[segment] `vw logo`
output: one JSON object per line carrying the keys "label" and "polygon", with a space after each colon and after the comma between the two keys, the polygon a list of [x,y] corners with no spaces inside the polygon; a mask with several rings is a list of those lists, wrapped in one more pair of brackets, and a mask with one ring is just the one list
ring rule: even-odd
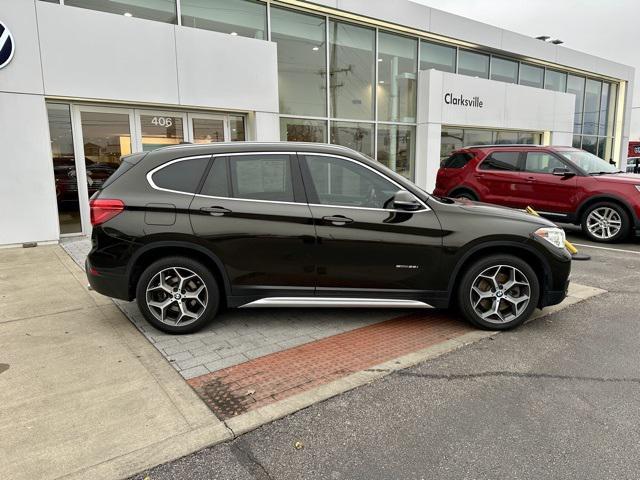
{"label": "vw logo", "polygon": [[0,69],[1,69],[10,63],[15,51],[15,43],[12,35],[8,28],[0,21]]}

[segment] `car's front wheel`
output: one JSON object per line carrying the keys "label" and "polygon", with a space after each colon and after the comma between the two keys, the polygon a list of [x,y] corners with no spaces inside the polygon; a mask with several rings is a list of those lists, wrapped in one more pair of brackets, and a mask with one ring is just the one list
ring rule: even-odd
{"label": "car's front wheel", "polygon": [[528,263],[512,255],[493,255],[478,261],[468,268],[462,277],[458,290],[458,300],[461,311],[467,320],[479,327],[494,330],[504,330],[513,328],[523,323],[532,313],[538,303],[540,292],[540,286],[539,281],[534,271]]}
{"label": "car's front wheel", "polygon": [[589,207],[584,213],[582,219],[582,228],[583,232],[589,239],[599,242],[614,242],[619,241],[627,237],[630,231],[631,225],[629,217],[625,210],[620,205],[610,202],[599,202]]}
{"label": "car's front wheel", "polygon": [[146,319],[155,327],[168,333],[180,334],[193,332],[201,328],[213,319],[218,311],[220,300],[219,288],[214,276],[206,266],[195,260],[185,257],[176,256],[161,259],[148,266],[139,277],[136,290],[136,299],[140,310]]}

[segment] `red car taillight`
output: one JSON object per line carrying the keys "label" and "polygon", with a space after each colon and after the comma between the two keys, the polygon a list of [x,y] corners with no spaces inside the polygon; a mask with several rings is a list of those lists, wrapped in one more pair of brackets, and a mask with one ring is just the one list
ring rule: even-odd
{"label": "red car taillight", "polygon": [[93,227],[97,226],[113,218],[123,211],[125,206],[121,200],[115,199],[94,199],[90,201],[90,220]]}

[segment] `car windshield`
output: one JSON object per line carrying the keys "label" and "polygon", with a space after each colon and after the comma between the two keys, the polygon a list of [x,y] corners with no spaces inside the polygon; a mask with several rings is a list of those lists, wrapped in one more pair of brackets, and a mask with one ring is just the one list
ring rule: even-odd
{"label": "car windshield", "polygon": [[597,156],[583,150],[573,149],[569,149],[565,150],[559,150],[560,154],[587,173],[593,175],[617,173],[621,171],[616,166],[609,163]]}

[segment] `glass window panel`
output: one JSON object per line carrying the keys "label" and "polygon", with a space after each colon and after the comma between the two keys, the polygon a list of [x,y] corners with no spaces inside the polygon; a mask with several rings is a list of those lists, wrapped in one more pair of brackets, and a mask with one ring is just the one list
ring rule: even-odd
{"label": "glass window panel", "polygon": [[289,155],[248,155],[229,157],[229,161],[234,198],[255,199],[261,200],[294,202],[294,196]]}
{"label": "glass window panel", "polygon": [[489,56],[487,55],[465,50],[459,50],[458,73],[474,77],[487,78],[489,77]]}
{"label": "glass window panel", "polygon": [[603,159],[607,161],[611,161],[613,157],[613,138],[609,137],[600,137],[598,143],[598,156]]}
{"label": "glass window panel", "polygon": [[227,164],[226,158],[220,157],[214,159],[214,162],[204,183],[200,193],[203,195],[222,197],[230,197]]}
{"label": "glass window panel", "polygon": [[331,138],[331,143],[351,148],[373,158],[374,128],[374,124],[363,123],[341,122],[336,122],[332,121],[330,130]]}
{"label": "glass window panel", "polygon": [[377,160],[393,170],[409,179],[413,178],[414,172],[415,142],[415,126],[410,126],[392,125],[378,124],[377,151]]}
{"label": "glass window panel", "polygon": [[540,67],[535,66],[528,64],[522,63],[520,64],[519,83],[522,85],[534,87],[539,88],[543,88],[544,84],[544,69]]}
{"label": "glass window panel", "polygon": [[590,79],[587,79],[585,89],[583,124],[582,134],[588,134],[598,135],[598,126],[600,106],[600,98],[602,87],[602,82]]}
{"label": "glass window panel", "polygon": [[591,153],[595,155],[597,152],[597,137],[593,136],[582,136],[582,149]]}
{"label": "glass window panel", "polygon": [[464,146],[463,139],[464,134],[462,129],[443,126],[441,130],[441,145],[440,158],[441,162],[449,156],[452,152],[461,148]]}
{"label": "glass window panel", "polygon": [[495,141],[496,144],[516,144],[520,143],[520,138],[518,132],[508,131],[497,131]]}
{"label": "glass window panel", "polygon": [[552,154],[541,152],[529,152],[526,154],[525,169],[526,172],[537,173],[544,173],[551,174],[555,168],[562,168],[567,166],[563,163]]}
{"label": "glass window panel", "polygon": [[333,157],[327,157],[312,155],[307,155],[304,159],[309,172],[314,189],[317,196],[317,201],[324,205],[353,206],[371,208],[386,208],[397,191],[398,187],[374,172],[356,163]]}
{"label": "glass window panel", "polygon": [[495,143],[494,138],[494,132],[489,130],[485,130],[465,129],[464,132],[463,143],[465,147],[469,146],[478,145],[490,145]]}
{"label": "glass window panel", "polygon": [[598,135],[607,135],[606,129],[608,121],[609,94],[610,88],[610,84],[605,82],[602,84],[602,88],[600,102],[598,128]]}
{"label": "glass window panel", "polygon": [[545,75],[545,84],[544,89],[551,90],[561,92],[565,92],[566,90],[567,77],[566,73],[561,72],[553,70],[547,69]]}
{"label": "glass window panel", "polygon": [[143,151],[150,151],[164,146],[181,144],[184,140],[183,127],[183,117],[167,115],[140,115],[142,138],[142,147]]}
{"label": "glass window panel", "polygon": [[314,142],[327,143],[327,129],[326,122],[321,120],[314,120],[291,118],[280,118],[280,125],[281,140],[285,141],[308,142]]}
{"label": "glass window panel", "polygon": [[180,161],[172,164],[157,171],[153,176],[153,181],[158,187],[181,192],[195,193],[210,159],[197,159]]}
{"label": "glass window panel", "polygon": [[518,83],[518,62],[515,61],[497,57],[491,57],[491,79],[508,83]]}
{"label": "glass window panel", "polygon": [[518,141],[515,143],[522,144],[534,144],[539,145],[541,142],[541,134],[533,132],[518,132]]}
{"label": "glass window panel", "polygon": [[572,142],[572,146],[575,148],[581,148],[581,140],[582,142],[581,136],[578,135],[574,135],[573,138]]}
{"label": "glass window panel", "polygon": [[266,39],[266,4],[258,1],[250,0],[181,0],[181,7],[182,25],[263,40]]}
{"label": "glass window panel", "polygon": [[70,106],[65,104],[47,104],[52,156],[60,231],[61,234],[78,233],[82,231],[79,203],[77,178],[75,164],[75,159],[71,121]]}
{"label": "glass window panel", "polygon": [[193,118],[192,122],[193,128],[193,143],[200,144],[206,143],[223,142],[224,140],[224,121],[222,118],[218,119],[212,118]]}
{"label": "glass window panel", "polygon": [[71,0],[65,0],[65,5],[79,7],[133,17],[175,24],[177,23],[176,4],[176,0]]}
{"label": "glass window panel", "polygon": [[479,169],[484,170],[514,171],[518,171],[520,169],[519,152],[494,152],[480,164]]}
{"label": "glass window panel", "polygon": [[585,90],[585,78],[572,75],[569,74],[567,84],[567,93],[573,93],[575,96],[574,130],[574,133],[581,134],[583,111],[583,105]]}
{"label": "glass window panel", "polygon": [[362,119],[373,120],[373,106],[374,96],[373,85],[375,81],[375,30],[338,22],[330,21],[330,101],[331,116],[337,118]]}
{"label": "glass window panel", "polygon": [[420,70],[436,69],[441,71],[455,73],[456,67],[456,48],[425,41],[421,41],[420,46]]}
{"label": "glass window panel", "polygon": [[326,60],[325,21],[323,17],[304,14],[276,7],[271,7],[271,39],[277,43],[280,113],[316,116],[326,116]]}
{"label": "glass window panel", "polygon": [[[614,118],[616,109],[617,91],[617,84],[609,84],[605,83],[603,87],[603,94],[601,100],[601,113],[599,121],[599,131],[600,135],[613,136]],[[606,90],[606,96],[604,95]]]}
{"label": "glass window panel", "polygon": [[378,120],[385,121],[393,121],[414,122],[416,117],[417,39],[409,38],[380,31],[378,42],[379,53],[378,66]]}
{"label": "glass window panel", "polygon": [[246,141],[245,128],[245,124],[243,116],[229,116],[230,130],[230,141]]}

